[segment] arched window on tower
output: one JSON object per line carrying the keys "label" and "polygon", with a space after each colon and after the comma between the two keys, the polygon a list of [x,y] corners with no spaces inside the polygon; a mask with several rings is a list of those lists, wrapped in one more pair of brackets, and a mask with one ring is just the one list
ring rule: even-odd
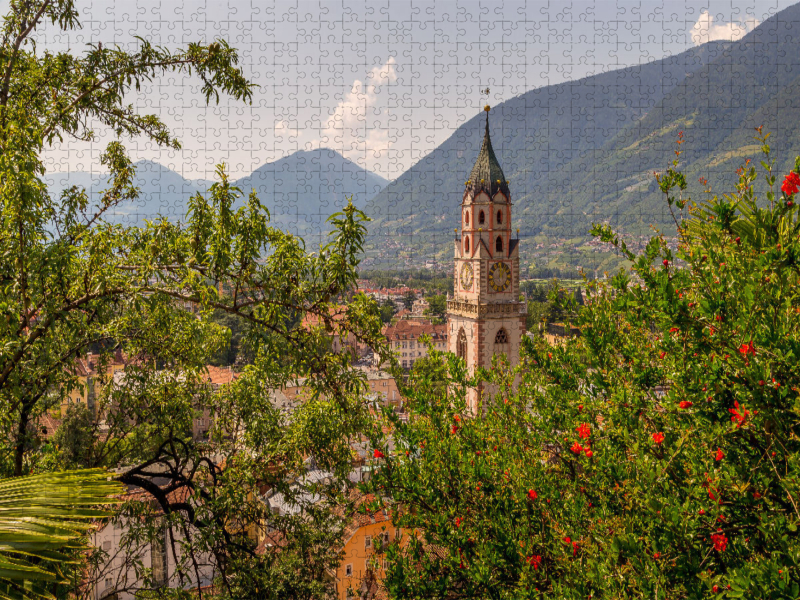
{"label": "arched window on tower", "polygon": [[485,216],[484,211],[481,210],[479,214],[479,224],[483,225],[485,222]]}
{"label": "arched window on tower", "polygon": [[503,251],[503,245],[502,236],[498,236],[497,240],[496,241],[496,251],[501,252]]}
{"label": "arched window on tower", "polygon": [[470,222],[470,218],[468,210],[465,214],[465,224],[468,228]]}
{"label": "arched window on tower", "polygon": [[498,224],[502,224],[502,210],[498,210],[497,213],[497,222]]}
{"label": "arched window on tower", "polygon": [[470,246],[469,237],[465,237],[464,246],[464,248],[465,254],[469,254],[470,250]]}
{"label": "arched window on tower", "polygon": [[510,351],[510,347],[509,338],[507,332],[503,327],[497,333],[495,337],[494,346],[494,354],[504,354],[508,355]]}
{"label": "arched window on tower", "polygon": [[461,328],[458,335],[457,342],[457,356],[466,360],[467,356],[467,339],[466,334],[463,328]]}

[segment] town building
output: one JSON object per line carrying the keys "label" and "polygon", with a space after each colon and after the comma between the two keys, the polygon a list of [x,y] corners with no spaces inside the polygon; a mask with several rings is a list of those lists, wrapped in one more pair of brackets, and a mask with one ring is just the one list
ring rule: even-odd
{"label": "town building", "polygon": [[[518,364],[521,339],[525,331],[527,308],[525,301],[520,301],[519,278],[519,239],[512,237],[512,206],[509,186],[492,147],[489,128],[489,107],[485,106],[486,122],[483,143],[469,178],[466,182],[461,205],[461,230],[456,236],[454,246],[454,296],[447,303],[449,350],[465,360],[470,374],[474,374],[476,367],[490,368],[494,354],[505,354],[513,367]],[[468,390],[467,402],[473,413],[477,413],[482,395],[496,393],[494,389],[487,387]]]}
{"label": "town building", "polygon": [[391,349],[403,367],[410,369],[417,360],[427,356],[427,348],[421,338],[426,335],[432,339],[434,350],[447,351],[447,344],[448,334],[446,325],[433,325],[429,319],[422,320],[402,319],[393,324],[385,326],[382,331],[386,338]]}
{"label": "town building", "polygon": [[97,416],[97,400],[100,396],[103,388],[108,382],[113,380],[116,373],[124,370],[127,363],[122,351],[118,349],[113,355],[104,358],[98,353],[89,353],[85,356],[79,358],[73,363],[70,374],[74,376],[73,385],[65,390],[60,404],[61,418],[65,415],[70,405],[82,405],[88,409],[93,416]]}

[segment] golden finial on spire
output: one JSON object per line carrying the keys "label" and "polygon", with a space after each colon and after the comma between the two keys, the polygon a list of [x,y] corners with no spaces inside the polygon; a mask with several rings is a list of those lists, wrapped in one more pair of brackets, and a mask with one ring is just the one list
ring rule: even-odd
{"label": "golden finial on spire", "polygon": [[[490,91],[489,87],[485,88],[486,89],[481,90],[481,94],[487,96],[487,100],[490,93]],[[484,107],[484,111],[488,112],[490,111],[490,107],[487,103]]]}

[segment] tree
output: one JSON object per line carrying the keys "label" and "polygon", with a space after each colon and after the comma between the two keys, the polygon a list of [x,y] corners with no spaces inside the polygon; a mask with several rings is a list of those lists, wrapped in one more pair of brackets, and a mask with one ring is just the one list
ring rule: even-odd
{"label": "tree", "polygon": [[0,596],[4,598],[49,598],[52,584],[64,581],[64,567],[73,557],[64,550],[85,550],[85,535],[94,525],[92,521],[109,516],[109,512],[97,507],[119,502],[112,497],[121,492],[121,486],[111,480],[110,474],[102,470],[82,470],[0,479]]}
{"label": "tree", "polygon": [[414,301],[416,301],[417,297],[415,292],[409,290],[403,295],[402,300],[403,305],[406,310],[411,310],[413,306]]}
{"label": "tree", "polygon": [[442,323],[445,321],[447,308],[446,303],[446,297],[443,295],[434,295],[428,297],[427,300],[429,304],[429,308],[425,309],[425,314],[434,317],[434,322],[438,323]]}
{"label": "tree", "polygon": [[[609,227],[596,227],[593,233],[616,247],[631,263],[635,280],[623,270],[608,282],[591,282],[590,301],[576,318],[584,335],[551,347],[543,339],[525,340],[516,390],[513,373],[498,362],[469,382],[461,359],[437,357],[448,370],[448,398],[410,389],[408,421],[392,420],[395,454],[377,432],[372,443],[385,450],[384,468],[369,483],[379,502],[403,508],[395,523],[419,534],[406,550],[390,547],[387,586],[391,597],[461,598],[550,597],[554,598],[795,597],[800,592],[797,476],[800,462],[797,353],[800,346],[799,223],[796,196],[800,187],[800,158],[784,180],[780,197],[771,191],[762,203],[752,193],[757,171],[746,163],[734,192],[695,204],[681,197],[686,181],[675,162],[657,179],[679,231],[679,248],[673,252],[664,237],[653,237],[642,254],[634,255]],[[481,414],[467,419],[461,388],[488,379],[502,391],[484,399]],[[768,187],[775,184],[766,136],[760,134]]]}
{"label": "tree", "polygon": [[[225,95],[248,102],[253,90],[239,66],[237,53],[221,39],[172,52],[138,39],[138,50],[92,46],[81,56],[45,49],[31,37],[44,20],[65,31],[80,26],[72,0],[13,1],[2,27],[0,92],[0,305],[4,317],[0,321],[0,473],[20,474],[52,463],[52,445],[41,445],[40,417],[80,383],[77,361],[90,349],[101,349],[97,410],[104,423],[89,455],[72,458],[121,469],[120,481],[146,495],[146,501],[129,500],[117,512],[134,516],[126,543],[148,544],[164,531],[152,526],[156,519],[186,535],[175,573],[188,587],[193,580],[192,556],[201,552],[212,556],[220,577],[216,588],[221,597],[269,596],[273,592],[310,598],[324,595],[326,571],[336,560],[335,544],[322,544],[341,532],[342,513],[336,511],[350,466],[350,439],[358,436],[366,421],[364,376],[351,369],[349,356],[324,352],[326,333],[335,327],[380,350],[380,319],[373,302],[358,294],[335,324],[329,313],[354,285],[365,234],[365,216],[351,205],[330,219],[333,233],[317,252],[307,250],[303,240],[269,226],[269,214],[257,197],[231,186],[221,164],[210,192],[191,197],[185,221],[176,224],[158,216],[139,228],[106,223],[105,216],[117,205],[135,199],[134,170],[121,139],[140,135],[166,147],[180,146],[157,116],[137,114],[127,102],[142,84],[166,73],[197,76],[207,102]],[[96,206],[91,206],[85,190],[75,187],[52,199],[43,181],[42,150],[60,143],[64,136],[93,139],[89,123],[117,135],[101,156],[111,182]],[[308,456],[330,473],[330,483],[312,490],[330,501],[311,511],[278,518],[260,500],[259,488],[298,494],[288,484],[305,474]],[[219,391],[207,382],[206,364],[228,343],[231,328],[213,322],[212,314],[229,314],[245,324],[244,343],[254,356],[234,383]],[[304,378],[311,398],[289,418],[272,404],[270,393],[299,377]],[[192,439],[193,422],[201,408],[215,417],[208,442]],[[283,554],[255,552],[266,531],[283,537]],[[123,375],[109,376],[103,368],[117,350],[129,359]],[[81,549],[74,547],[65,577],[77,580],[84,574]],[[158,586],[149,572],[139,569],[141,593]],[[324,325],[312,331],[295,325],[308,313]],[[297,577],[296,565],[303,564],[308,577]],[[62,585],[52,593],[77,593]]]}
{"label": "tree", "polygon": [[380,305],[380,309],[381,321],[386,324],[391,322],[394,316],[397,311],[397,307],[395,303],[391,298],[387,297],[387,299]]}

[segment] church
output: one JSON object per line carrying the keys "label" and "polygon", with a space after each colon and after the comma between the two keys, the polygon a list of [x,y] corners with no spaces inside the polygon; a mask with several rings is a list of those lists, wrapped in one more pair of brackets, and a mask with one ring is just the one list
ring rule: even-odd
{"label": "church", "polygon": [[[489,106],[485,106],[486,120],[484,139],[478,157],[466,183],[462,199],[460,234],[457,228],[454,246],[454,295],[447,303],[448,349],[466,361],[469,373],[473,375],[477,366],[490,368],[494,354],[506,354],[512,367],[518,365],[521,339],[525,331],[527,304],[520,300],[519,281],[519,238],[512,238],[512,206],[509,186],[492,147],[489,128]],[[482,398],[493,395],[498,390],[484,384],[480,389],[468,389],[467,402],[472,414],[478,414]]]}

